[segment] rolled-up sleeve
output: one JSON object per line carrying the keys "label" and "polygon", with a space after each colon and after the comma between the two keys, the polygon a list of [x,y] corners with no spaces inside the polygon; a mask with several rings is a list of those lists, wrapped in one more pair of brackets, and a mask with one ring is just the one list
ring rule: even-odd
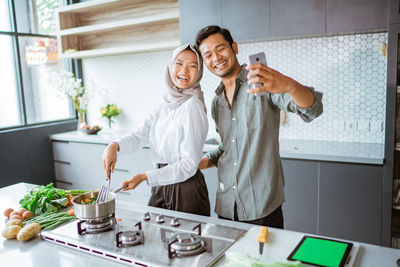
{"label": "rolled-up sleeve", "polygon": [[312,87],[308,87],[314,95],[315,100],[312,106],[307,108],[302,108],[297,105],[288,93],[282,94],[271,94],[271,99],[274,104],[281,109],[285,111],[290,112],[297,114],[301,117],[304,122],[310,122],[314,119],[321,115],[323,111],[323,106],[322,101],[323,93],[316,91]]}
{"label": "rolled-up sleeve", "polygon": [[224,151],[222,145],[222,143],[220,143],[217,148],[207,153],[206,155],[215,166],[218,166],[218,161],[220,157],[223,153]]}

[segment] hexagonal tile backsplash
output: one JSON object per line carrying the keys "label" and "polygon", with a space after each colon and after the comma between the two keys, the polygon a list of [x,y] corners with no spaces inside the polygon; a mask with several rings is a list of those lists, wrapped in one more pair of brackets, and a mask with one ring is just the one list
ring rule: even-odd
{"label": "hexagonal tile backsplash", "polygon": [[[378,47],[382,42],[387,42],[387,33],[376,33],[308,38],[248,43],[240,43],[238,58],[240,63],[245,63],[249,54],[265,51],[268,65],[273,68],[305,85],[311,86],[323,93],[324,113],[311,123],[305,123],[296,115],[288,114],[286,124],[280,128],[280,138],[373,143],[384,143],[387,59],[383,56]],[[164,87],[164,73],[172,50],[118,56],[102,57],[83,60],[85,84],[89,90],[97,89],[97,94],[90,103],[88,109],[88,120],[90,124],[99,124],[107,128],[106,120],[100,117],[100,107],[108,103],[115,103],[123,109],[113,128],[125,130],[137,127],[145,117],[162,98]],[[208,109],[220,80],[206,69],[201,83]],[[210,137],[217,136],[210,114],[209,113]]]}

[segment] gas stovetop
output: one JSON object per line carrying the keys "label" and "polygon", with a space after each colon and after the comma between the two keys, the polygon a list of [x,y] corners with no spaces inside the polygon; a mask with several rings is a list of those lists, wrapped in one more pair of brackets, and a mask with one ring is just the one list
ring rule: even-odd
{"label": "gas stovetop", "polygon": [[73,221],[51,231],[44,231],[40,234],[42,239],[50,242],[93,255],[109,259],[121,263],[138,266],[209,266],[216,262],[231,245],[243,235],[246,231],[239,229],[175,217],[160,214],[122,209],[117,209],[116,216],[94,221]]}

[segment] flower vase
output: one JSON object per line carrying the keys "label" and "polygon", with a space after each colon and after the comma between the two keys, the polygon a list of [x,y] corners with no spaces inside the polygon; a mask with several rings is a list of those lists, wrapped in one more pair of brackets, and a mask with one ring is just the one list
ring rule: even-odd
{"label": "flower vase", "polygon": [[108,118],[108,125],[110,130],[112,128],[112,124],[114,121],[110,118]]}
{"label": "flower vase", "polygon": [[82,112],[78,112],[78,117],[77,130],[79,131],[86,130],[86,124],[87,126],[85,119],[85,114]]}

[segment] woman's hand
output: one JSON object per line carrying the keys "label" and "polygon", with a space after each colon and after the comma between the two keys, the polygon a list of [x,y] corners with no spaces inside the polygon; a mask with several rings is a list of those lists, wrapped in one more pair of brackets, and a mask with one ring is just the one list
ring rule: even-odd
{"label": "woman's hand", "polygon": [[123,189],[124,191],[131,190],[135,189],[140,183],[146,180],[147,180],[147,176],[144,172],[143,174],[138,174],[129,179],[123,181],[121,185],[123,186],[127,185],[128,186]]}
{"label": "woman's hand", "polygon": [[119,150],[119,145],[116,143],[110,143],[105,149],[102,156],[103,164],[103,166],[106,171],[106,176],[109,180],[110,176],[110,170],[113,174],[114,171],[114,168],[117,161],[117,153]]}

